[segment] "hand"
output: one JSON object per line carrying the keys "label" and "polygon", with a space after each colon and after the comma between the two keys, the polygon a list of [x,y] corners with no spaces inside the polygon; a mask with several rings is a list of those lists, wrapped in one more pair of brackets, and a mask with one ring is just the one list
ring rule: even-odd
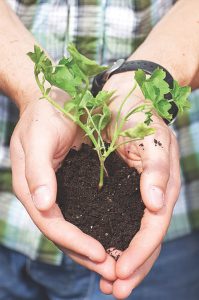
{"label": "hand", "polygon": [[[116,273],[117,279],[113,282],[102,279],[100,284],[101,290],[105,293],[112,293],[116,298],[121,299],[128,297],[132,290],[141,282],[151,269],[160,252],[162,241],[167,231],[171,218],[173,209],[179,193],[180,187],[180,174],[178,148],[176,139],[170,128],[164,123],[162,119],[154,115],[153,118],[154,122],[150,125],[156,129],[155,134],[147,137],[142,141],[131,142],[119,148],[118,151],[121,156],[127,163],[131,167],[135,167],[141,174],[141,180],[140,185],[142,198],[146,207],[139,231],[133,239],[128,248],[123,252],[116,265]],[[120,74],[106,84],[105,89],[112,90],[116,87],[120,86],[118,93],[111,105],[113,116],[116,115],[119,104],[128,92],[132,84],[132,73],[129,81],[129,75]],[[129,98],[123,112],[124,113],[133,107],[138,105],[143,100],[137,95],[141,96],[137,90],[136,93]],[[133,127],[138,122],[143,121],[143,113],[137,113],[127,122],[126,127]],[[114,116],[113,120],[107,134],[110,140],[113,131],[114,121]],[[154,140],[160,141],[160,145],[156,144]],[[142,147],[138,146],[142,143]]]}
{"label": "hand", "polygon": [[17,196],[25,207],[34,222],[47,238],[51,240],[61,248],[64,252],[69,254],[72,258],[88,268],[97,272],[107,279],[111,280],[115,280],[115,263],[112,258],[108,256],[100,243],[91,237],[85,234],[75,226],[65,221],[58,206],[55,202],[57,189],[55,173],[61,162],[74,143],[77,145],[81,143],[80,134],[75,124],[63,116],[56,110],[45,100],[36,100],[33,102],[29,103],[21,113],[21,116],[12,136],[10,149],[11,153],[13,180],[13,187]]}

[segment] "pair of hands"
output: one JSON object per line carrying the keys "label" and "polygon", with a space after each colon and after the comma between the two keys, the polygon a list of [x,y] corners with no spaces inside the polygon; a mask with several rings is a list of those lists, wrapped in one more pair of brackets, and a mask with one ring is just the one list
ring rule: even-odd
{"label": "pair of hands", "polygon": [[[148,274],[160,252],[161,244],[169,225],[174,205],[177,199],[180,187],[180,175],[177,142],[172,132],[161,119],[154,115],[152,127],[156,128],[155,134],[144,139],[144,150],[139,146],[140,141],[133,142],[122,147],[117,151],[129,166],[137,168],[141,174],[141,194],[146,207],[140,229],[126,250],[122,254],[117,263],[105,251],[103,247],[98,241],[87,235],[70,223],[64,220],[60,210],[55,202],[57,189],[55,172],[72,146],[81,144],[83,135],[76,125],[64,117],[45,100],[36,100],[35,102],[29,103],[21,113],[20,119],[14,131],[10,144],[13,178],[13,188],[17,196],[25,207],[34,222],[48,239],[52,240],[57,245],[76,262],[101,275],[100,288],[106,294],[110,294],[119,299],[127,298],[131,292],[143,279]],[[114,119],[120,102],[125,97],[133,83],[132,76],[122,74],[113,76],[104,87],[107,90],[117,90],[117,94],[111,106],[113,116],[112,121],[106,133],[107,139],[111,139],[112,128],[114,124]],[[124,111],[136,106],[141,100],[135,92],[127,102]],[[129,127],[143,120],[143,114],[139,113],[132,117],[125,126]],[[155,146],[154,139],[161,141],[163,147]]]}

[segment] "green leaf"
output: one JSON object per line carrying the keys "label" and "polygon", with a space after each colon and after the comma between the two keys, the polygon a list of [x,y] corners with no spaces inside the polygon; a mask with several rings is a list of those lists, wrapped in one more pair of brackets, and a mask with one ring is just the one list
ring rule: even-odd
{"label": "green leaf", "polygon": [[156,103],[154,103],[154,106],[156,110],[159,115],[160,116],[165,119],[170,120],[172,119],[172,115],[169,112],[169,111],[171,108],[171,102],[170,104],[167,100],[163,99]]}
{"label": "green leaf", "polygon": [[99,125],[99,130],[101,131],[107,126],[110,121],[111,117],[111,112],[108,106],[106,105],[104,105],[103,108],[103,114],[100,120]]}
{"label": "green leaf", "polygon": [[72,96],[73,96],[77,93],[76,92],[78,85],[78,80],[75,80],[75,79],[70,72],[66,66],[59,66],[59,65],[52,69],[51,70],[47,69],[43,70],[45,78],[50,84],[59,88],[63,90]]}
{"label": "green leaf", "polygon": [[95,61],[89,59],[83,55],[79,53],[74,44],[70,43],[69,44],[67,48],[67,49],[70,54],[72,58],[81,70],[86,76],[93,76],[98,74],[107,69],[107,67],[102,66],[98,65]]}
{"label": "green leaf", "polygon": [[146,118],[144,122],[147,126],[149,126],[153,120],[152,117],[153,116],[151,111],[147,111],[149,112],[145,112]]}
{"label": "green leaf", "polygon": [[[105,128],[108,124],[110,122],[111,116],[111,112],[108,106],[106,105],[104,105],[102,111],[102,113],[97,113],[93,115],[92,114],[92,119],[95,125],[95,126],[99,132],[100,132],[105,129]],[[89,125],[92,129],[93,127],[93,125],[90,119],[89,121]]]}
{"label": "green leaf", "polygon": [[[178,107],[180,112],[187,108],[191,107],[190,106],[187,98],[190,92],[190,87],[180,87],[176,81],[174,81],[174,87],[171,91],[168,84],[165,80],[166,74],[164,70],[157,67],[149,78],[144,77],[143,71],[137,71],[135,78],[141,89],[145,98],[151,101],[153,106],[157,112],[159,116],[165,119],[170,120],[172,119],[172,115],[168,112],[171,108],[171,104],[172,100],[168,101],[165,97],[166,94],[171,93],[174,101]],[[148,113],[145,123],[149,125],[152,120],[151,117]]]}
{"label": "green leaf", "polygon": [[157,90],[153,84],[154,83],[148,82],[147,81],[143,83],[142,87],[142,91],[144,95],[145,99],[151,100],[154,103],[157,98],[156,96],[157,94],[156,90],[157,92]]}
{"label": "green leaf", "polygon": [[79,107],[83,107],[92,108],[94,107],[95,99],[92,94],[89,90],[87,90],[84,95],[79,104]]}
{"label": "green leaf", "polygon": [[74,101],[72,100],[70,101],[68,101],[64,103],[64,108],[65,112],[69,112],[68,113],[75,109],[76,105]]}
{"label": "green leaf", "polygon": [[134,128],[130,128],[120,133],[120,136],[127,137],[133,139],[142,139],[146,136],[153,134],[155,131],[155,129],[147,126],[145,123],[138,123]]}
{"label": "green leaf", "polygon": [[166,74],[162,69],[156,68],[149,78],[144,77],[143,72],[139,71],[139,73],[136,73],[135,80],[137,77],[137,82],[141,89],[146,99],[151,100],[153,103],[163,99],[165,94],[169,93],[170,91],[168,83],[164,80],[166,76]]}
{"label": "green leaf", "polygon": [[51,71],[52,67],[52,63],[48,57],[46,56],[44,52],[39,46],[35,45],[34,48],[34,52],[31,52],[27,53],[27,54],[35,64],[35,69],[37,74],[38,74],[42,71],[43,73],[47,68],[47,71]]}
{"label": "green leaf", "polygon": [[30,52],[26,54],[31,58],[31,59],[34,63],[38,64],[45,56],[44,51],[40,49],[42,48],[38,47],[40,46],[34,45],[34,52]]}
{"label": "green leaf", "polygon": [[34,63],[36,63],[36,58],[35,53],[31,52],[28,52],[27,54]]}
{"label": "green leaf", "polygon": [[149,79],[147,80],[152,83],[156,88],[160,90],[161,93],[159,94],[164,95],[170,92],[169,84],[165,81],[166,74],[165,71],[159,68],[156,68]]}
{"label": "green leaf", "polygon": [[[99,124],[100,120],[102,117],[102,115],[100,114],[96,114],[92,116],[93,123],[94,123],[96,128],[99,129]],[[91,128],[95,128],[94,127],[90,120],[89,119],[89,124]]]}
{"label": "green leaf", "polygon": [[70,72],[73,77],[74,78],[75,78],[76,82],[78,82],[80,88],[82,84],[84,81],[84,83],[88,81],[88,79],[87,77],[82,71],[76,63],[71,57],[67,58],[63,57],[59,62],[60,67],[62,65],[63,65],[67,67],[67,68]]}
{"label": "green leaf", "polygon": [[84,95],[79,105],[82,107],[86,107],[90,110],[93,109],[91,110],[98,108],[103,108],[104,105],[110,102],[110,100],[114,92],[100,91],[95,98],[89,90],[87,90]]}
{"label": "green leaf", "polygon": [[181,113],[185,110],[190,108],[191,107],[190,103],[188,99],[188,95],[189,96],[191,92],[191,88],[188,86],[181,87],[178,83],[179,82],[175,81],[174,82],[173,88],[171,92],[173,99],[176,104],[178,108]]}
{"label": "green leaf", "polygon": [[51,90],[51,87],[47,88],[45,92],[47,96],[50,92]]}
{"label": "green leaf", "polygon": [[146,79],[146,75],[144,71],[140,69],[139,68],[136,72],[135,70],[135,77],[134,77],[136,81],[140,87],[142,86]]}
{"label": "green leaf", "polygon": [[98,93],[95,98],[95,106],[97,107],[103,105],[105,102],[105,104],[109,104],[111,101],[111,99],[113,95],[115,92],[116,91],[109,92],[104,90],[99,92]]}

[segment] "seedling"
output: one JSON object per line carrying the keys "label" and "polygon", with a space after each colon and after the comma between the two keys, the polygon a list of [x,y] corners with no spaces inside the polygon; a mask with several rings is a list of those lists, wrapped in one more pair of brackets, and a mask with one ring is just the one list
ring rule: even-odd
{"label": "seedling", "polygon": [[[96,62],[87,58],[78,52],[74,45],[70,43],[67,48],[70,55],[68,58],[64,57],[59,61],[57,65],[53,65],[51,61],[38,46],[34,45],[34,52],[27,53],[35,64],[34,71],[36,81],[41,91],[42,95],[41,99],[46,99],[57,109],[81,128],[90,139],[94,148],[98,155],[100,164],[100,170],[99,189],[102,188],[104,180],[104,172],[107,173],[104,163],[108,156],[119,147],[132,141],[142,139],[146,136],[154,133],[155,129],[149,126],[152,122],[152,112],[155,109],[159,116],[170,121],[172,116],[169,112],[171,106],[171,102],[174,101],[181,112],[190,107],[189,101],[187,99],[190,92],[190,87],[182,87],[175,81],[172,89],[170,89],[168,83],[164,80],[166,75],[162,69],[157,68],[148,78],[142,70],[135,71],[135,83],[121,103],[116,117],[112,139],[111,143],[107,146],[102,137],[102,133],[111,121],[111,112],[109,106],[114,97],[114,92],[100,91],[95,98],[89,88],[89,83],[91,78],[107,68],[99,65]],[[124,105],[134,91],[138,84],[145,98],[144,103],[129,111],[126,115],[122,115],[122,110]],[[66,92],[71,96],[71,100],[66,102],[63,107],[53,100],[50,95],[52,86],[57,87]],[[144,112],[146,117],[144,122],[137,124],[134,128],[123,129],[126,122],[131,116],[138,112]],[[165,95],[170,92],[173,98],[169,101],[165,99]],[[118,142],[120,136],[125,138],[123,142],[119,143]]]}

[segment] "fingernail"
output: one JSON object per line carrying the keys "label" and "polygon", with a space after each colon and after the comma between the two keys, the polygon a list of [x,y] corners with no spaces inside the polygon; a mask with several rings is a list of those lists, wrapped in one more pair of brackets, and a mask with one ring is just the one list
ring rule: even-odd
{"label": "fingernail", "polygon": [[50,192],[47,186],[39,186],[41,187],[37,188],[32,196],[32,198],[33,202],[37,209],[47,209],[49,207],[50,199]]}
{"label": "fingernail", "polygon": [[150,189],[150,200],[153,207],[157,209],[161,209],[163,207],[164,203],[164,195],[163,191],[159,188],[155,186],[151,186]]}

